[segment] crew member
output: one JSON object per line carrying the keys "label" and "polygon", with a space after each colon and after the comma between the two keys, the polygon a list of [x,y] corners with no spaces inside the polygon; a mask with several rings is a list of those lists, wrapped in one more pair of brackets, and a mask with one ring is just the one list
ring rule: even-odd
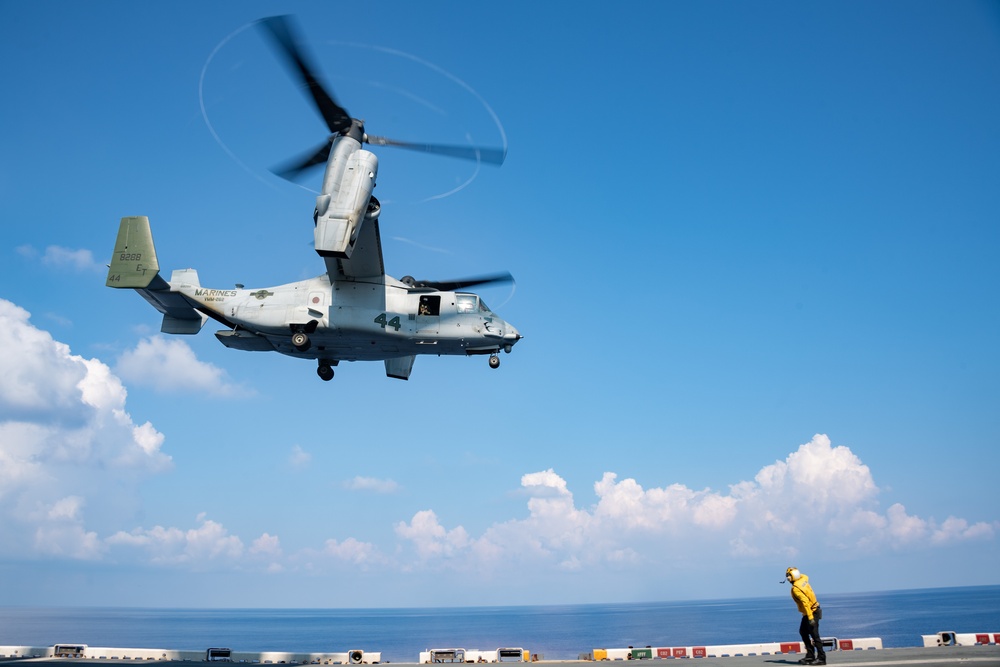
{"label": "crew member", "polygon": [[826,665],[826,657],[819,631],[819,621],[822,617],[822,610],[810,585],[808,576],[801,573],[797,568],[789,567],[786,571],[786,579],[791,585],[791,595],[802,615],[799,632],[806,650],[806,656],[799,660],[799,664],[818,665]]}

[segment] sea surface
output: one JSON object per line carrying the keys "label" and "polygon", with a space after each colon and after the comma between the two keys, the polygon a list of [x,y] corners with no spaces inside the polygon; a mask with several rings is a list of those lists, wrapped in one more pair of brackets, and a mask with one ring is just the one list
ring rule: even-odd
{"label": "sea surface", "polygon": [[[83,643],[91,646],[196,650],[222,646],[238,651],[340,652],[354,649],[381,651],[383,662],[417,662],[420,651],[435,648],[494,649],[500,647],[520,647],[550,660],[574,659],[597,648],[619,648],[629,646],[681,646],[796,641],[799,616],[789,596],[748,599],[550,606],[374,609],[167,609],[72,607],[0,607],[0,645],[50,646],[57,643]],[[921,635],[941,632],[1000,632],[1000,586],[823,595],[822,636],[848,638],[881,637],[886,648],[922,646]]]}

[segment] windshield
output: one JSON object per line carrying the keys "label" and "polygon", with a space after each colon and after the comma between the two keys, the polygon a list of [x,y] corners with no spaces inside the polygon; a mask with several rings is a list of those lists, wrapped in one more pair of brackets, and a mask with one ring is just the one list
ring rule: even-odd
{"label": "windshield", "polygon": [[456,305],[458,313],[471,313],[476,311],[478,306],[478,299],[475,295],[469,294],[456,294]]}
{"label": "windshield", "polygon": [[477,311],[481,313],[492,313],[486,304],[476,295],[472,294],[456,294],[456,305],[458,313],[472,313]]}

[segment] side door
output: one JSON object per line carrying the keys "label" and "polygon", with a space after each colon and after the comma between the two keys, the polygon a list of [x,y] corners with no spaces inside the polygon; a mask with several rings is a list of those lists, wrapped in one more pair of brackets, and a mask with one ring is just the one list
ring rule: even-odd
{"label": "side door", "polygon": [[425,334],[437,334],[440,329],[440,318],[441,298],[440,294],[419,294],[415,319],[415,333],[418,335]]}

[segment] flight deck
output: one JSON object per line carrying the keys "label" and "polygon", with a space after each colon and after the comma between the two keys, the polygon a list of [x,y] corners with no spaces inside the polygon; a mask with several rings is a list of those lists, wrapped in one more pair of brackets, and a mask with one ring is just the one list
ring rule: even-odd
{"label": "flight deck", "polygon": [[[546,660],[544,656],[520,647],[488,649],[440,648],[421,651],[414,661],[392,661],[397,665],[436,665],[440,667],[507,662],[539,662],[578,667],[596,667],[595,663],[648,662],[648,667],[683,667],[690,660],[694,667],[743,667],[799,664],[805,653],[800,642],[700,646],[595,648],[572,660]],[[175,662],[222,667],[219,662],[249,665],[367,665],[387,663],[380,652],[360,649],[326,653],[268,652],[246,652],[219,647],[196,650],[94,647],[83,644],[56,644],[44,647],[20,646],[0,646],[0,662],[30,662],[33,667],[73,667],[87,665],[120,665],[124,662]],[[940,632],[933,635],[922,635],[923,647],[883,648],[880,638],[823,639],[828,664],[857,667],[903,665],[909,666],[942,667],[954,665],[1000,666],[1000,633],[968,633]]]}

